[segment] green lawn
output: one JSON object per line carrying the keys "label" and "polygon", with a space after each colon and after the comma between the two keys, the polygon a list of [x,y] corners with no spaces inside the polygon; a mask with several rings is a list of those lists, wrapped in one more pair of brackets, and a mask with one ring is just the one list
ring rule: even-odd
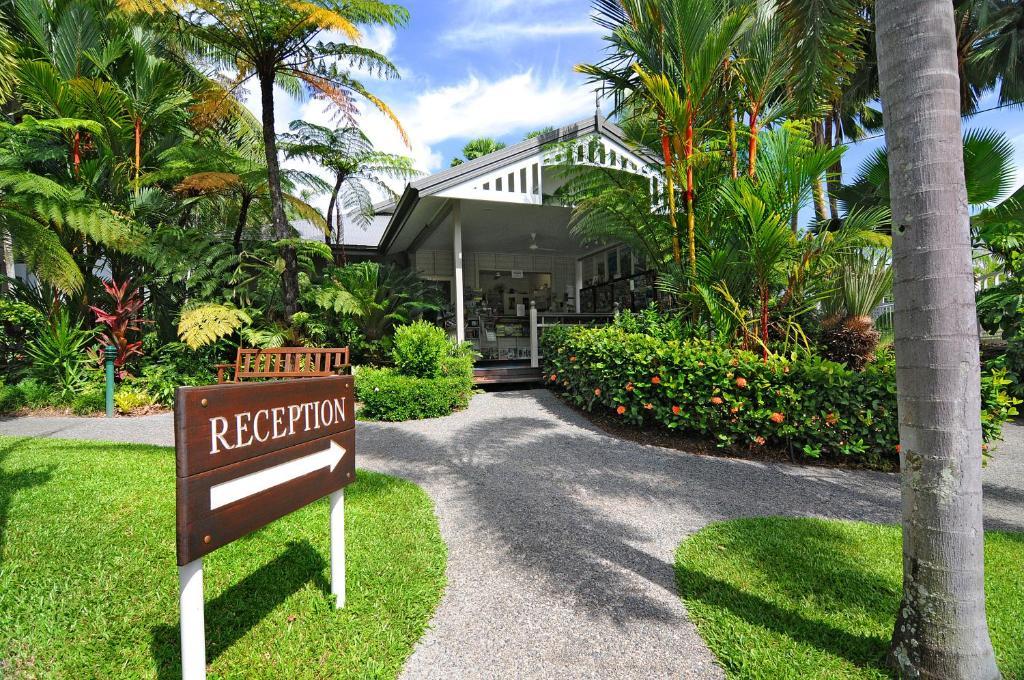
{"label": "green lawn", "polygon": [[[901,535],[898,527],[808,519],[760,518],[727,521],[708,526],[682,543],[676,557],[677,581],[692,620],[731,678],[889,678],[884,662],[901,592]],[[989,624],[998,662],[1006,679],[1024,678],[1024,534],[988,533],[986,541],[986,583]]]}
{"label": "green lawn", "polygon": [[[112,678],[117,677],[180,678],[174,522],[175,467],[173,450],[146,446],[0,437],[0,677]],[[444,589],[446,552],[429,498],[416,485],[363,471],[346,491],[348,608],[337,612],[329,595],[328,507],[324,499],[204,558],[207,654],[211,677],[315,678],[328,677],[395,677],[428,623]]]}

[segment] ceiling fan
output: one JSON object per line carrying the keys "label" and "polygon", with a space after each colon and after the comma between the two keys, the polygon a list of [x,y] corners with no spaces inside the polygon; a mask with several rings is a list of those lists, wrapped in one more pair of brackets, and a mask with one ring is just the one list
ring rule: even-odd
{"label": "ceiling fan", "polygon": [[530,243],[528,247],[530,251],[535,251],[556,252],[557,249],[549,248],[544,248],[540,247],[537,243],[537,232],[531,232],[531,236]]}

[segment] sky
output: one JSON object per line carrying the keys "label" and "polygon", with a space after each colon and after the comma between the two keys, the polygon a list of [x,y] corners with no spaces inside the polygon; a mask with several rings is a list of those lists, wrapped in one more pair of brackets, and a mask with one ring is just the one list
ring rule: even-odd
{"label": "sky", "polygon": [[[371,27],[364,30],[362,44],[383,53],[397,65],[402,79],[385,81],[363,73],[363,84],[394,109],[409,137],[406,146],[394,125],[365,101],[360,103],[360,124],[379,150],[412,156],[419,171],[430,173],[446,168],[469,139],[488,135],[510,144],[521,140],[526,133],[547,126],[565,125],[593,115],[595,107],[594,87],[572,69],[577,63],[601,60],[604,44],[599,27],[590,20],[590,0],[405,0],[412,19],[402,28]],[[965,127],[989,127],[1005,132],[1016,148],[1017,184],[1024,183],[1024,115],[1020,109],[1001,109],[965,120]],[[285,132],[291,120],[300,119],[331,126],[337,122],[321,101],[298,102],[279,90],[274,105],[279,132]],[[870,153],[885,143],[878,138],[851,145],[843,161],[848,180]],[[246,104],[259,114],[258,89],[254,85]],[[316,171],[315,166],[293,162],[289,165]],[[990,98],[983,100],[980,109],[995,105]],[[325,196],[313,202],[325,209]]]}

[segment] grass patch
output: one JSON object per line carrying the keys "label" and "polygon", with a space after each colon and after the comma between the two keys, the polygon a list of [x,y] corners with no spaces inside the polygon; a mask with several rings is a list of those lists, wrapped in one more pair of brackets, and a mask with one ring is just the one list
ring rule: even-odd
{"label": "grass patch", "polygon": [[[175,467],[172,449],[145,446],[0,437],[0,677],[180,677],[175,546]],[[346,489],[347,609],[336,611],[329,593],[328,503],[323,499],[204,558],[208,663],[211,677],[317,678],[322,677],[395,677],[425,629],[444,589],[446,554],[430,499],[415,484],[360,470],[357,481]]]}
{"label": "grass patch", "polygon": [[[711,525],[685,540],[676,553],[676,573],[681,595],[697,628],[731,678],[891,678],[884,663],[901,593],[901,533],[898,527],[814,519],[758,518],[727,521]],[[1024,550],[1024,534],[987,532],[985,550],[988,621],[1000,669],[1007,679],[1024,678],[1024,573],[1019,563]]]}

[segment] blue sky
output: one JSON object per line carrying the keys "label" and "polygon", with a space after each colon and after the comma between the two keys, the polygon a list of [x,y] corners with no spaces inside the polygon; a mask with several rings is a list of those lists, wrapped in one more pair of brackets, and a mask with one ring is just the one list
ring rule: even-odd
{"label": "blue sky", "polygon": [[[392,124],[367,104],[362,105],[361,124],[380,149],[412,156],[422,172],[442,170],[470,138],[489,135],[513,144],[527,132],[548,125],[562,125],[594,114],[594,94],[583,78],[573,72],[574,64],[601,59],[603,44],[600,29],[589,19],[590,0],[405,0],[412,17],[408,26],[400,29],[372,28],[365,31],[363,43],[387,55],[402,72],[402,80],[383,81],[367,76],[363,82],[394,109],[408,132],[410,144],[406,147]],[[965,121],[965,126],[990,127],[1005,131],[1017,149],[1018,184],[1024,182],[1024,120],[1019,109],[1006,109],[983,114]],[[279,131],[284,131],[291,120],[299,118],[330,125],[331,117],[321,102],[297,102],[278,92],[276,108]],[[851,175],[870,152],[884,143],[881,138],[852,145],[844,160],[844,169]],[[250,100],[250,107],[258,110],[258,103]],[[983,109],[993,103],[990,99],[982,104]]]}

